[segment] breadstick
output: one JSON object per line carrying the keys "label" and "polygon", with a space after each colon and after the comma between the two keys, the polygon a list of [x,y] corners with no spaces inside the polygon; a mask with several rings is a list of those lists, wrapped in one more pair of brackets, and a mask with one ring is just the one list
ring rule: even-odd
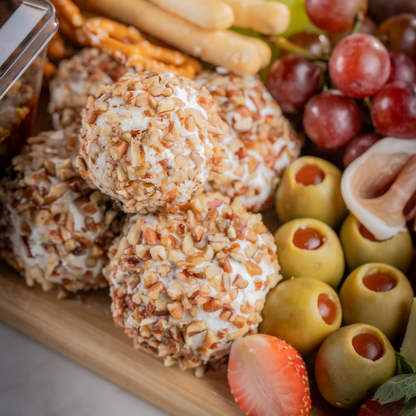
{"label": "breadstick", "polygon": [[200,28],[176,16],[170,14],[143,0],[76,0],[78,5],[89,10],[106,14],[117,20],[133,25],[154,36],[187,52],[213,64],[225,67],[231,71],[240,74],[255,74],[261,69],[260,55],[255,44],[243,37],[237,37],[229,31],[208,31]]}
{"label": "breadstick", "polygon": [[218,0],[149,0],[165,11],[178,16],[204,29],[211,30],[218,30],[227,29],[233,25],[234,17],[233,11],[231,7],[222,1]]}
{"label": "breadstick", "polygon": [[264,68],[268,66],[271,60],[272,53],[270,48],[268,44],[262,40],[261,39],[249,36],[245,36],[236,32],[231,32],[230,30],[230,36],[233,36],[237,38],[241,38],[242,40],[251,42],[255,45],[258,51],[260,59],[261,64],[261,68]]}
{"label": "breadstick", "polygon": [[234,26],[241,28],[252,29],[266,35],[274,35],[283,33],[288,27],[290,23],[290,10],[285,4],[277,2],[268,2],[260,0],[222,0],[232,7],[234,14]]}

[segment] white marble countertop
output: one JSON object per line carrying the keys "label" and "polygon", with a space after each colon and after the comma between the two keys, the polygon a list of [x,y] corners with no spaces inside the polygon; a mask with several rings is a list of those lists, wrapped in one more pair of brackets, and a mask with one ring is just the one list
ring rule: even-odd
{"label": "white marble countertop", "polygon": [[157,416],[166,416],[166,414],[156,408],[45,346],[24,335],[0,322],[0,415],[5,416],[116,416],[120,415]]}

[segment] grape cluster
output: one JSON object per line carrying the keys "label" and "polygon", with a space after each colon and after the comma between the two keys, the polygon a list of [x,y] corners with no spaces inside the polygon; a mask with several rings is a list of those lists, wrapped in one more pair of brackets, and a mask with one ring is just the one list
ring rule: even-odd
{"label": "grape cluster", "polygon": [[390,17],[378,26],[370,18],[365,16],[368,7],[367,0],[305,0],[305,9],[311,21],[320,29],[325,31],[327,35],[303,31],[294,34],[288,39],[286,51],[282,51],[281,59],[275,62],[269,75],[268,88],[285,113],[302,113],[303,127],[308,137],[318,146],[325,149],[337,149],[345,147],[344,160],[345,167],[382,137],[389,136],[400,138],[416,138],[416,38],[416,15],[402,14]]}

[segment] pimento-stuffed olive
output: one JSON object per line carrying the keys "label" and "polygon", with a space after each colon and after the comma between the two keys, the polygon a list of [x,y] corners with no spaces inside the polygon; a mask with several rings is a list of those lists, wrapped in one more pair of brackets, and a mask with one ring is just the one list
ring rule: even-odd
{"label": "pimento-stuffed olive", "polygon": [[406,273],[411,263],[413,250],[412,240],[409,231],[397,233],[393,238],[379,242],[351,213],[344,222],[341,228],[340,235],[341,242],[345,253],[346,262],[349,270],[353,270],[358,267],[364,264],[378,262],[389,264]]}
{"label": "pimento-stuffed olive", "polygon": [[263,322],[260,328],[260,332],[278,337],[289,343],[301,354],[307,354],[318,348],[325,338],[341,326],[342,316],[341,305],[336,292],[327,284],[319,280],[311,278],[300,277],[284,281],[269,293],[263,313]]}
{"label": "pimento-stuffed olive", "polygon": [[343,312],[343,321],[346,325],[354,323],[364,323],[372,325],[378,328],[389,338],[391,342],[395,342],[403,336],[406,328],[414,295],[412,287],[405,275],[396,268],[386,264],[378,263],[371,263],[359,267],[350,274],[342,285],[340,296]]}
{"label": "pimento-stuffed olive", "polygon": [[285,279],[302,276],[316,278],[334,287],[338,286],[343,276],[345,265],[343,252],[340,241],[335,233],[328,225],[321,221],[309,218],[290,221],[279,228],[275,234],[275,239],[278,257],[281,268],[280,272]]}
{"label": "pimento-stuffed olive", "polygon": [[332,227],[337,227],[347,214],[347,210],[341,195],[340,184],[342,173],[336,166],[322,159],[309,156],[305,156],[298,159],[291,164],[284,174],[276,196],[276,208],[281,221],[286,222],[295,219],[308,217],[320,220]]}
{"label": "pimento-stuffed olive", "polygon": [[353,324],[339,329],[327,337],[319,349],[315,363],[315,378],[320,392],[327,402],[338,408],[345,409],[353,408],[367,397],[386,381],[395,375],[397,365],[395,351],[387,338],[378,328],[365,324]]}

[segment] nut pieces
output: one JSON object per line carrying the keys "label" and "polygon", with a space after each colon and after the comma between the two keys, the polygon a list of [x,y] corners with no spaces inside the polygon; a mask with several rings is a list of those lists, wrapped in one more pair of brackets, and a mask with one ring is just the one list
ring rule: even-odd
{"label": "nut pieces", "polygon": [[222,124],[210,95],[204,90],[197,90],[194,82],[182,77],[177,78],[171,73],[144,72],[135,75],[127,74],[111,86],[101,88],[97,98],[90,97],[83,115],[83,128],[81,132],[81,144],[78,165],[82,177],[92,182],[104,193],[121,202],[125,212],[139,212],[144,213],[166,208],[170,205],[188,202],[198,191],[202,192],[203,186],[211,171],[219,172],[222,153],[221,140],[223,136]]}
{"label": "nut pieces", "polygon": [[217,105],[220,116],[229,125],[229,133],[223,141],[228,158],[224,160],[224,170],[223,174],[211,172],[207,186],[207,190],[217,190],[231,197],[239,196],[244,206],[253,211],[257,212],[269,203],[278,182],[280,174],[300,152],[300,143],[292,131],[288,122],[283,116],[281,110],[258,78],[254,76],[245,76],[239,77],[232,74],[223,75],[213,72],[205,72],[195,78],[198,86],[205,86],[212,95]]}
{"label": "nut pieces", "polygon": [[53,124],[55,129],[59,129],[70,125],[76,123],[80,125],[81,121],[81,114],[82,110],[86,104],[89,95],[95,95],[98,91],[100,86],[110,84],[114,82],[127,72],[126,67],[120,64],[108,55],[94,48],[85,48],[73,56],[68,60],[61,61],[56,74],[50,83],[51,100],[48,109],[52,116]]}
{"label": "nut pieces", "polygon": [[113,210],[111,201],[97,190],[90,189],[80,177],[73,163],[78,143],[75,129],[68,128],[54,132],[45,132],[28,139],[28,143],[20,155],[13,158],[12,165],[0,184],[0,196],[2,203],[2,213],[0,225],[2,229],[1,256],[17,270],[24,275],[29,286],[39,283],[45,291],[59,285],[71,292],[106,286],[101,270],[106,262],[106,251],[118,229],[117,211]]}
{"label": "nut pieces", "polygon": [[[0,191],[4,207],[2,256],[25,276],[28,284],[41,283],[45,291],[57,284],[72,292],[103,286],[102,269],[106,261],[106,251],[117,230],[118,220],[109,200],[101,192],[120,202],[124,211],[135,214],[127,218],[121,236],[115,239],[109,251],[110,262],[104,273],[111,286],[113,320],[134,340],[135,347],[147,350],[163,359],[167,366],[178,362],[182,369],[195,367],[200,374],[208,362],[219,362],[228,352],[232,341],[243,335],[256,332],[267,293],[281,279],[273,237],[262,222],[261,216],[249,213],[237,196],[241,194],[245,205],[255,210],[262,208],[268,200],[278,179],[278,173],[297,155],[299,144],[277,106],[256,78],[212,77],[209,83],[221,108],[221,115],[231,128],[222,121],[215,104],[205,88],[198,89],[192,81],[169,73],[151,72],[124,75],[114,84],[97,88],[98,83],[110,83],[113,72],[126,70],[93,49],[87,49],[62,66],[52,85],[53,100],[49,110],[54,114],[56,126],[76,121],[64,131],[45,133],[31,139],[22,154],[14,159],[9,176],[3,180]],[[78,157],[75,133],[79,122],[79,107],[83,105],[87,94],[91,94],[83,111]],[[209,188],[224,191],[201,194],[209,178]],[[228,171],[222,176],[222,159],[227,159]],[[100,190],[90,189],[87,184],[97,186]]]}
{"label": "nut pieces", "polygon": [[166,366],[178,362],[181,368],[193,368],[219,359],[228,353],[231,341],[244,334],[256,332],[267,293],[281,279],[273,238],[262,222],[261,216],[248,213],[237,197],[230,206],[230,199],[217,193],[203,195],[169,212],[131,216],[125,224],[122,233],[109,251],[111,260],[104,273],[110,284],[113,302],[112,309],[115,322],[134,340],[134,345],[144,349],[164,359]]}

